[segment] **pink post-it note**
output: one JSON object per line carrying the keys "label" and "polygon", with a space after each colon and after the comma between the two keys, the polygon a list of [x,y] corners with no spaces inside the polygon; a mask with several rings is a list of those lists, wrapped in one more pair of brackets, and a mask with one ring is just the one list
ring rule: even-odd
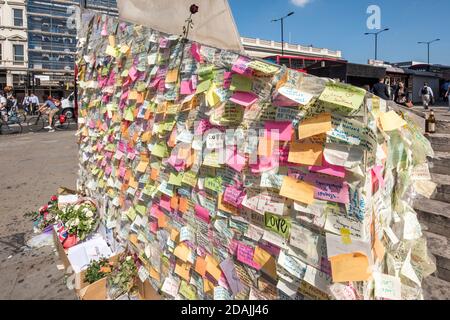
{"label": "pink post-it note", "polygon": [[255,103],[258,99],[258,96],[253,93],[249,92],[235,92],[231,98],[229,100],[237,104],[241,105],[245,107],[248,107]]}
{"label": "pink post-it note", "polygon": [[162,195],[160,199],[160,206],[164,209],[165,209],[170,212],[172,211],[170,203],[171,202],[171,198],[166,195]]}
{"label": "pink post-it note", "polygon": [[191,52],[192,56],[197,62],[201,62],[200,47],[200,45],[196,43],[192,43],[191,48]]}
{"label": "pink post-it note", "polygon": [[181,88],[180,93],[183,95],[190,95],[194,93],[195,93],[195,91],[192,85],[192,80],[188,81],[185,80],[181,82]]}
{"label": "pink post-it note", "polygon": [[293,132],[293,129],[292,122],[285,122],[267,121],[265,124],[266,136],[274,140],[283,141],[291,141]]}
{"label": "pink post-it note", "polygon": [[382,187],[383,188],[385,184],[384,178],[382,174],[382,172],[384,169],[384,167],[382,166],[377,166],[372,169],[372,170],[379,182],[380,187]]}
{"label": "pink post-it note", "polygon": [[250,77],[251,75],[252,77],[252,71],[249,67],[248,69],[248,63],[252,61],[248,58],[243,56],[240,56],[236,61],[233,66],[232,69],[232,71],[242,75]]}
{"label": "pink post-it note", "polygon": [[245,195],[243,190],[241,190],[232,186],[228,186],[225,191],[223,200],[234,207],[239,208],[240,207]]}
{"label": "pink post-it note", "polygon": [[314,172],[324,174],[341,178],[345,178],[346,172],[346,171],[345,167],[333,165],[328,163],[324,157],[322,161],[322,166],[310,166],[308,169],[312,172]]}
{"label": "pink post-it note", "polygon": [[128,74],[132,81],[135,81],[138,77],[138,72],[135,66],[132,66],[129,71],[129,74]]}
{"label": "pink post-it note", "polygon": [[231,84],[232,78],[232,72],[224,72],[224,89],[229,89]]}
{"label": "pink post-it note", "polygon": [[238,172],[242,172],[242,171],[246,164],[246,160],[245,156],[241,155],[236,151],[238,150],[228,149],[226,151],[227,158],[227,162],[226,164]]}
{"label": "pink post-it note", "polygon": [[198,205],[196,205],[195,208],[195,212],[196,216],[207,223],[211,222],[210,221],[210,215],[208,210]]}
{"label": "pink post-it note", "polygon": [[318,200],[322,200],[327,201],[338,203],[347,204],[349,203],[349,187],[348,183],[338,178],[324,176],[313,173],[307,175],[305,180],[310,183],[314,185],[314,198]]}
{"label": "pink post-it note", "polygon": [[261,270],[261,266],[253,260],[254,252],[254,248],[250,246],[248,246],[242,243],[239,243],[237,249],[237,260],[257,270]]}

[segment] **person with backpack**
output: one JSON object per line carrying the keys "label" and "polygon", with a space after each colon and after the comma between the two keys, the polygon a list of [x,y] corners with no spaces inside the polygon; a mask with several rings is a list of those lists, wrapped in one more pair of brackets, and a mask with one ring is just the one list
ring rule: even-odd
{"label": "person with backpack", "polygon": [[432,89],[429,87],[428,83],[424,83],[424,85],[422,89],[420,90],[419,95],[421,96],[423,104],[423,106],[425,110],[428,110],[430,104],[434,98],[434,94]]}
{"label": "person with backpack", "polygon": [[450,113],[450,86],[449,86],[446,92],[445,96],[447,99],[449,107],[449,110],[448,110]]}

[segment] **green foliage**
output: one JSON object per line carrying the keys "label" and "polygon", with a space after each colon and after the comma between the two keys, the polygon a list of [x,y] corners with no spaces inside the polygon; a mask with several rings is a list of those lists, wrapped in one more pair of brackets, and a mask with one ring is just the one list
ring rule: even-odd
{"label": "green foliage", "polygon": [[104,258],[103,258],[98,261],[92,261],[88,267],[85,274],[85,281],[89,283],[90,284],[92,284],[104,278],[109,274],[111,273],[111,267],[112,267],[108,259]]}

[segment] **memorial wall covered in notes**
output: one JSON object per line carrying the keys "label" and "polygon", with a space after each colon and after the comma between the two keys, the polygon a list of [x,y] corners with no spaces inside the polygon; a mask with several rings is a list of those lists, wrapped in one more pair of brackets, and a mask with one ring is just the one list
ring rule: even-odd
{"label": "memorial wall covered in notes", "polygon": [[407,116],[388,110],[386,103],[362,89],[311,76],[231,52],[207,46],[109,17],[97,15],[85,20],[80,36],[78,57],[79,83],[79,191],[98,200],[103,225],[112,231],[117,241],[138,255],[147,272],[145,278],[167,299],[422,299],[422,280],[436,270],[411,203],[416,195],[427,196],[433,186],[430,180],[426,158],[434,152],[418,127]]}

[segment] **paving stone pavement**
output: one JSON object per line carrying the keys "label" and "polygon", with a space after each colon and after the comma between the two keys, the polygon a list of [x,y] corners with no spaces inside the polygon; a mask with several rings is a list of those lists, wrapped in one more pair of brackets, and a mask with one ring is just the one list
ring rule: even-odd
{"label": "paving stone pavement", "polygon": [[31,250],[26,247],[26,243],[33,235],[31,222],[22,216],[26,212],[35,210],[47,202],[60,186],[75,188],[77,169],[77,148],[75,131],[43,133],[4,136],[0,135],[0,228],[0,295],[0,299],[76,299],[75,293],[64,285],[64,272],[57,269],[59,262],[54,249],[50,246]]}

